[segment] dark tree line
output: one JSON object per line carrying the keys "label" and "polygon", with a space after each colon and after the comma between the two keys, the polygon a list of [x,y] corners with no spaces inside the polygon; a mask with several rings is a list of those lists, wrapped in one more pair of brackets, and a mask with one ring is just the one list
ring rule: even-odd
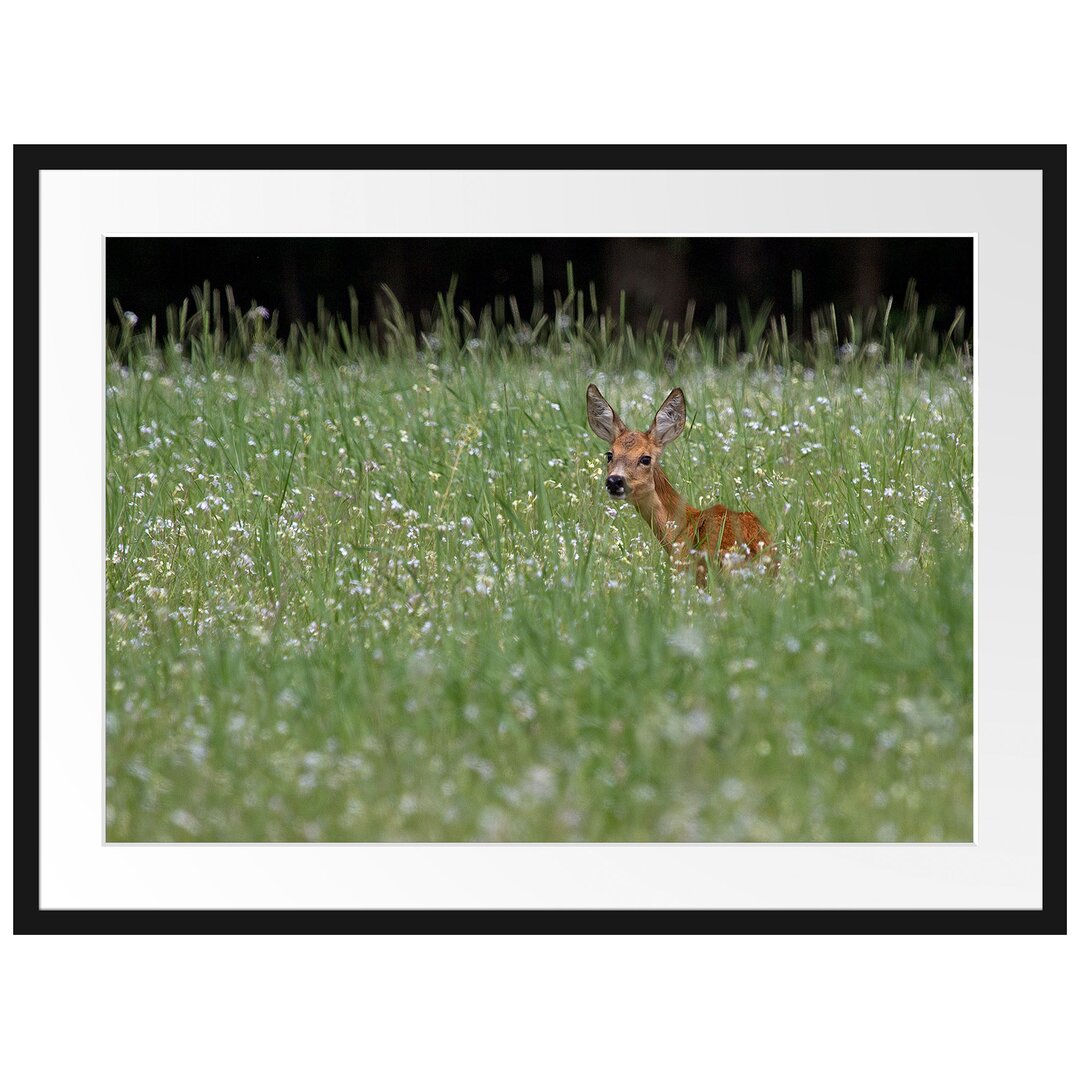
{"label": "dark tree line", "polygon": [[252,302],[280,312],[282,325],[313,320],[319,296],[333,314],[349,311],[348,287],[356,289],[363,322],[375,320],[380,286],[387,284],[407,312],[428,311],[456,276],[456,303],[468,302],[475,313],[501,297],[515,297],[526,316],[539,297],[550,311],[553,292],[567,293],[567,263],[572,263],[576,289],[595,287],[597,305],[617,311],[624,292],[628,319],[639,326],[656,310],[669,320],[683,319],[688,301],[695,301],[699,321],[705,321],[719,303],[733,309],[742,298],[755,307],[768,300],[790,320],[793,313],[792,273],[801,271],[803,307],[808,311],[832,302],[840,314],[870,307],[882,294],[902,301],[909,280],[916,280],[921,306],[935,305],[940,329],[948,326],[959,306],[970,315],[973,303],[973,241],[968,238],[767,238],[212,238],[110,238],[106,248],[107,316],[115,319],[114,299],[144,320],[156,314],[161,326],[166,306],[179,306],[195,285],[231,286],[240,305]]}

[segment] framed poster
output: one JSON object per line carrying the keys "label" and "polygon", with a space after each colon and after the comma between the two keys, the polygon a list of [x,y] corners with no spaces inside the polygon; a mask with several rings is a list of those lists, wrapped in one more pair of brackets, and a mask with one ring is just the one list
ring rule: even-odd
{"label": "framed poster", "polygon": [[[1061,930],[1064,889],[1053,881],[1064,759],[1042,726],[1042,528],[1018,535],[1017,492],[1037,503],[1042,481],[1042,339],[1062,310],[1063,239],[1045,224],[1065,209],[1062,147],[668,147],[662,169],[642,169],[638,148],[307,148],[304,170],[278,169],[275,148],[19,148],[16,155],[18,302],[41,315],[16,327],[20,350],[40,356],[40,733],[19,729],[19,878],[19,929],[345,929],[363,912],[398,913],[403,925],[452,927],[498,913],[503,925],[629,927],[677,910],[686,928],[786,930]],[[127,307],[126,296],[188,260],[209,268],[164,307]],[[228,258],[269,265],[273,303],[206,279]],[[519,262],[530,248],[526,290],[474,274],[472,296],[458,292],[467,267]],[[943,310],[905,283],[938,275]],[[427,304],[420,283],[434,268],[448,284]],[[346,297],[371,259],[374,289]],[[316,277],[338,301],[310,297]]]}

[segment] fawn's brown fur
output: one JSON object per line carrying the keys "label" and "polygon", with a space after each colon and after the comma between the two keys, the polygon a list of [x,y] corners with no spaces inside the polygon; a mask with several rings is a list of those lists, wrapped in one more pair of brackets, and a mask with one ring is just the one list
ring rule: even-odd
{"label": "fawn's brown fur", "polygon": [[681,388],[673,389],[661,406],[647,432],[630,431],[594,385],[590,384],[587,391],[587,417],[590,430],[610,444],[606,488],[613,498],[626,498],[634,505],[679,568],[694,567],[697,583],[703,587],[707,584],[709,559],[719,560],[722,566],[752,558],[768,563],[771,574],[777,572],[779,563],[770,535],[754,513],[735,511],[719,503],[701,510],[691,507],[672,485],[657,462],[665,446],[679,436],[685,424],[685,399]]}

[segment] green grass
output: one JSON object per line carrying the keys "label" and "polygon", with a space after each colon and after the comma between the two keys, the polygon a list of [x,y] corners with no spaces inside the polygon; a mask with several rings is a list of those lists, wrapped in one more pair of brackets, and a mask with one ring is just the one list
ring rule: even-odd
{"label": "green grass", "polygon": [[[838,336],[797,350],[775,324],[748,350],[738,331],[657,329],[650,339],[564,304],[544,327],[466,319],[449,305],[418,347],[405,325],[381,352],[361,330],[328,320],[276,342],[276,328],[232,310],[232,324],[215,326],[206,305],[175,320],[164,343],[128,328],[111,336],[107,379],[107,834],[109,841],[598,841],[970,841],[972,830],[972,380],[952,343],[928,359],[906,353],[907,339],[887,332],[838,354]],[[593,380],[630,425],[645,427],[668,389],[681,384],[688,398],[688,428],[664,456],[668,476],[691,501],[753,510],[772,531],[784,558],[780,579],[725,574],[708,593],[673,572],[633,509],[609,503],[601,490],[605,447],[585,429],[584,392]]]}

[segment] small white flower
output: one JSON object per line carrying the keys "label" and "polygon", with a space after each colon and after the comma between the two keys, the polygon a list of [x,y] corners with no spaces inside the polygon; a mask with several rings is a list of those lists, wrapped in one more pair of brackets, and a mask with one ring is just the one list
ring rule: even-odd
{"label": "small white flower", "polygon": [[525,793],[532,798],[542,802],[552,798],[556,792],[556,786],[555,777],[551,769],[541,765],[534,765],[528,770],[522,786]]}
{"label": "small white flower", "polygon": [[728,778],[721,783],[720,787],[721,793],[726,800],[733,802],[738,801],[744,794],[746,789],[744,783],[737,778]]}
{"label": "small white flower", "polygon": [[197,819],[186,810],[180,809],[173,812],[170,818],[171,823],[189,833],[193,834],[197,833],[199,826]]}
{"label": "small white flower", "polygon": [[691,626],[682,626],[668,636],[668,643],[674,651],[684,656],[701,659],[705,653],[705,644],[703,636],[698,628]]}
{"label": "small white flower", "polygon": [[692,711],[684,718],[683,729],[686,735],[692,737],[698,737],[707,733],[711,727],[711,719],[708,713],[702,709],[697,709]]}

